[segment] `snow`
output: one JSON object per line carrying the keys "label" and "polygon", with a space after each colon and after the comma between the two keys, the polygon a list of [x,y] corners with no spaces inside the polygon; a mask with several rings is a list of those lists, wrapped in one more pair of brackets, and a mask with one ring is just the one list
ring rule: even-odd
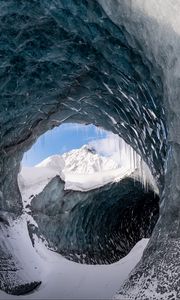
{"label": "snow", "polygon": [[32,167],[26,167],[22,166],[21,171],[18,176],[18,181],[23,200],[25,205],[30,204],[31,200],[31,196],[39,194],[41,192],[51,179],[58,175],[65,181],[65,189],[68,190],[69,189],[79,191],[86,191],[94,189],[102,186],[108,183],[119,180],[126,175],[128,176],[132,173],[132,169],[128,166],[118,167],[118,163],[116,162],[110,157],[101,156],[95,152],[86,145],[85,144],[82,148],[73,150],[62,155],[54,155],[44,160],[36,166]]}
{"label": "snow", "polygon": [[47,168],[54,170],[58,170],[56,171],[59,172],[65,167],[65,163],[63,158],[59,155],[54,155],[52,156],[51,156],[47,158],[40,163],[35,166],[38,168],[44,167]]}
{"label": "snow", "polygon": [[65,180],[65,190],[70,190],[68,189],[79,191],[86,191],[98,188],[108,183],[119,180],[125,176],[129,176],[133,171],[129,165],[124,166],[120,167],[118,163],[110,157],[101,156],[100,154],[96,153],[94,149],[91,149],[89,145],[84,145],[82,148],[70,151],[71,152],[66,153],[62,156],[65,161],[65,167],[63,171]]}
{"label": "snow", "polygon": [[24,207],[29,204],[30,204],[31,200],[32,197],[38,194],[43,191],[44,187],[51,181],[51,179],[58,175],[60,176],[61,172],[55,169],[53,169],[46,167],[22,167],[21,171],[18,176],[18,183],[21,193],[23,201]]}
{"label": "snow", "polygon": [[81,174],[76,174],[72,172],[65,173],[65,190],[70,190],[83,191],[81,192],[87,191],[101,187],[109,183],[119,181],[126,176],[130,176],[132,172],[133,171],[129,168],[124,167],[116,169],[107,171],[105,171],[97,172],[93,174],[85,174],[87,175]]}
{"label": "snow", "polygon": [[139,261],[148,242],[148,239],[144,239],[137,243],[128,255],[116,263],[109,265],[84,265],[75,263],[64,258],[59,254],[48,249],[43,241],[34,235],[35,243],[33,248],[28,233],[27,226],[27,222],[37,225],[33,218],[28,214],[29,208],[26,207],[30,202],[33,195],[40,193],[50,180],[57,175],[65,179],[65,188],[84,191],[101,186],[109,182],[117,181],[126,176],[130,175],[134,169],[130,164],[119,166],[119,164],[110,157],[105,157],[98,154],[87,146],[83,146],[82,148],[71,151],[61,156],[59,155],[51,156],[39,164],[33,167],[22,167],[18,180],[24,205],[24,212],[22,216],[12,224],[9,230],[9,247],[13,249],[14,256],[21,260],[28,274],[23,273],[23,277],[32,278],[32,280],[42,281],[41,285],[34,293],[19,297],[5,294],[4,292],[0,291],[0,299],[97,299],[111,299],[126,279],[131,271]]}
{"label": "snow", "polygon": [[28,271],[27,277],[31,276],[35,280],[41,280],[42,284],[34,293],[22,296],[12,296],[0,291],[0,299],[71,299],[111,299],[123,282],[127,279],[128,275],[141,258],[143,251],[148,243],[148,239],[144,239],[137,243],[128,255],[116,263],[109,265],[81,265],[67,260],[60,255],[47,249],[41,240],[36,237],[35,240],[35,247],[33,248],[28,235],[26,221],[31,217],[25,213],[22,217],[17,220],[10,229],[9,235],[10,235],[9,239],[15,255],[19,257]]}
{"label": "snow", "polygon": [[22,167],[21,171],[18,177],[19,186],[25,203],[29,205],[31,196],[40,193],[51,179],[58,175],[65,181],[65,190],[86,191],[101,187],[109,183],[118,181],[127,176],[133,176],[132,173],[136,170],[134,177],[142,182],[142,184],[146,187],[148,183],[152,186],[156,193],[158,193],[158,189],[148,168],[145,163],[141,163],[140,157],[136,154],[135,154],[130,146],[123,146],[123,151],[119,155],[121,158],[118,163],[114,157],[114,153],[112,157],[103,156],[98,153],[90,145],[84,145],[82,148],[73,150],[62,155],[56,155],[49,157],[34,167]]}
{"label": "snow", "polygon": [[79,174],[93,174],[98,172],[111,170],[116,169],[118,168],[118,164],[112,159],[109,157],[101,156],[98,154],[92,149],[87,145],[85,145],[79,149],[76,149],[66,153],[62,155],[63,160],[64,159],[65,163],[65,167],[64,172],[66,173],[71,172],[75,172]]}

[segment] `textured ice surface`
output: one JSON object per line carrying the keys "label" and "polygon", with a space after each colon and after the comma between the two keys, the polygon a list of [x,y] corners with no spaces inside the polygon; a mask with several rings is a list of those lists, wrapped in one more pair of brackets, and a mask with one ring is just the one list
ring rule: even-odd
{"label": "textured ice surface", "polygon": [[43,284],[33,293],[22,296],[21,297],[7,294],[1,291],[0,292],[0,299],[4,300],[33,299],[104,299],[111,299],[116,290],[119,288],[119,284],[127,278],[129,273],[142,256],[142,253],[148,242],[148,239],[141,240],[132,250],[128,255],[118,262],[110,265],[101,265],[101,266],[78,264],[67,260],[60,255],[47,249],[40,239],[35,238],[35,247],[33,248],[28,235],[27,228],[27,222],[29,219],[29,215],[25,215],[13,225],[13,242],[16,249],[15,253],[20,255],[22,260],[28,267],[28,272],[32,274],[36,278],[40,278]]}
{"label": "textured ice surface", "polygon": [[[154,63],[160,67],[162,71],[161,79],[163,84],[164,95],[162,103],[165,109],[166,123],[168,134],[167,142],[168,144],[168,153],[165,168],[166,179],[164,191],[162,195],[161,210],[161,216],[152,237],[148,248],[145,252],[143,258],[121,290],[118,299],[179,299],[180,295],[180,290],[178,281],[179,267],[178,259],[179,237],[179,168],[180,170],[179,147],[180,138],[179,133],[179,114],[180,110],[179,101],[180,88],[179,83],[179,75],[180,67],[179,60],[180,46],[179,25],[180,7],[178,1],[145,1],[134,1],[100,1],[110,18],[119,26],[125,26],[130,35],[132,46],[138,40],[146,54],[151,60],[154,59]],[[133,34],[135,40],[132,37]]]}
{"label": "textured ice surface", "polygon": [[37,221],[38,227],[34,227],[29,228],[31,234],[38,232],[44,236],[52,248],[67,258],[77,262],[92,264],[106,264],[115,262],[126,255],[138,241],[144,238],[149,238],[151,234],[159,215],[159,198],[152,190],[144,191],[141,183],[127,177],[116,183],[112,183],[98,189],[92,190],[88,192],[64,191],[64,184],[58,176],[51,180],[41,193],[33,198],[31,202],[31,209],[33,218]]}
{"label": "textured ice surface", "polygon": [[[160,217],[149,244],[140,263],[119,293],[124,298],[141,299],[152,298],[163,297],[180,298],[179,272],[177,255],[179,247],[180,151],[180,108],[179,101],[180,87],[179,56],[180,50],[179,19],[180,11],[178,1],[172,0],[143,1],[137,0],[103,0],[95,1],[79,0],[26,1],[12,0],[0,0],[0,31],[1,35],[0,52],[0,138],[0,210],[13,213],[15,218],[22,213],[22,203],[17,183],[17,175],[23,154],[43,132],[66,121],[95,124],[122,136],[146,161],[158,183],[161,194]],[[1,244],[0,249],[3,256],[7,249]],[[1,288],[5,288],[1,280]],[[152,280],[157,284],[152,286]],[[164,270],[168,270],[165,277]]]}
{"label": "textured ice surface", "polygon": [[[33,257],[35,251],[32,247],[32,244],[29,238],[28,234],[27,223],[22,224],[22,219],[20,218],[16,220],[12,218],[7,221],[6,220],[5,216],[1,216],[0,230],[1,230],[0,240],[1,248],[2,249],[0,253],[1,255],[0,259],[1,263],[1,270],[0,275],[1,289],[6,290],[6,292],[12,294],[19,295],[30,292],[41,284],[40,277],[36,269],[36,263],[31,259],[28,260],[27,257]],[[23,243],[23,247],[21,246]]]}

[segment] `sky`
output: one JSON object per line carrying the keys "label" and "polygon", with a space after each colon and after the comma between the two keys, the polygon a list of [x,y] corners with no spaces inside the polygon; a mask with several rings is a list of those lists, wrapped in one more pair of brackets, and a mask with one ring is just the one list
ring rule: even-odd
{"label": "sky", "polygon": [[62,155],[63,153],[71,151],[73,149],[77,149],[82,147],[83,145],[88,144],[94,148],[99,155],[109,156],[118,163],[119,167],[125,164],[134,164],[137,157],[135,159],[135,153],[130,146],[126,144],[124,140],[117,135],[99,128],[98,128],[93,125],[83,125],[71,123],[65,123],[51,130],[47,131],[44,135],[40,136],[36,143],[32,147],[30,150],[25,153],[22,161],[22,165],[30,167],[36,165],[41,162],[48,157],[53,155],[58,154]]}
{"label": "sky", "polygon": [[86,144],[97,141],[102,140],[107,138],[108,132],[98,128],[93,125],[84,125],[69,123],[67,124],[63,124],[53,129],[48,131],[40,137],[30,150],[25,153],[23,159],[22,164],[26,166],[33,166],[37,164],[46,158],[52,155],[57,154],[62,154],[69,151],[73,149],[77,149],[81,147]]}

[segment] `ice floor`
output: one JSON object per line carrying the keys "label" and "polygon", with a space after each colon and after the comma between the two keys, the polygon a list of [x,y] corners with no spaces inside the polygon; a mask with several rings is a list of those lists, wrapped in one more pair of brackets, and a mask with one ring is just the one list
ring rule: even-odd
{"label": "ice floor", "polygon": [[42,281],[41,285],[34,293],[23,296],[12,296],[0,291],[0,299],[80,299],[111,299],[131,271],[141,258],[144,249],[148,243],[148,239],[144,239],[137,243],[128,255],[116,263],[109,265],[83,265],[72,262],[65,259],[60,255],[47,249],[45,245],[41,241],[36,238],[35,241],[35,247],[33,248],[29,239],[26,224],[26,214],[24,217],[15,222],[9,233],[9,246],[13,247],[15,255],[18,254],[26,267],[31,273],[31,277],[35,276],[34,280],[38,279]]}

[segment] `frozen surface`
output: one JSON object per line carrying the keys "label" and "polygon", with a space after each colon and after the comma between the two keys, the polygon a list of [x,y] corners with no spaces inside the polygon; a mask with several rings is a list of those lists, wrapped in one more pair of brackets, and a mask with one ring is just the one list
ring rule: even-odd
{"label": "frozen surface", "polygon": [[108,266],[83,265],[68,261],[58,254],[47,249],[40,239],[35,238],[35,247],[33,248],[28,235],[27,226],[27,221],[33,222],[32,221],[31,217],[25,214],[14,223],[9,234],[10,245],[13,249],[15,255],[22,259],[23,264],[25,264],[30,276],[43,282],[36,292],[25,296],[12,296],[0,291],[0,299],[110,299],[119,287],[119,283],[121,283],[127,278],[129,273],[134,267],[140,259],[144,249],[148,243],[148,239],[141,240],[132,250],[129,254],[118,262]]}

